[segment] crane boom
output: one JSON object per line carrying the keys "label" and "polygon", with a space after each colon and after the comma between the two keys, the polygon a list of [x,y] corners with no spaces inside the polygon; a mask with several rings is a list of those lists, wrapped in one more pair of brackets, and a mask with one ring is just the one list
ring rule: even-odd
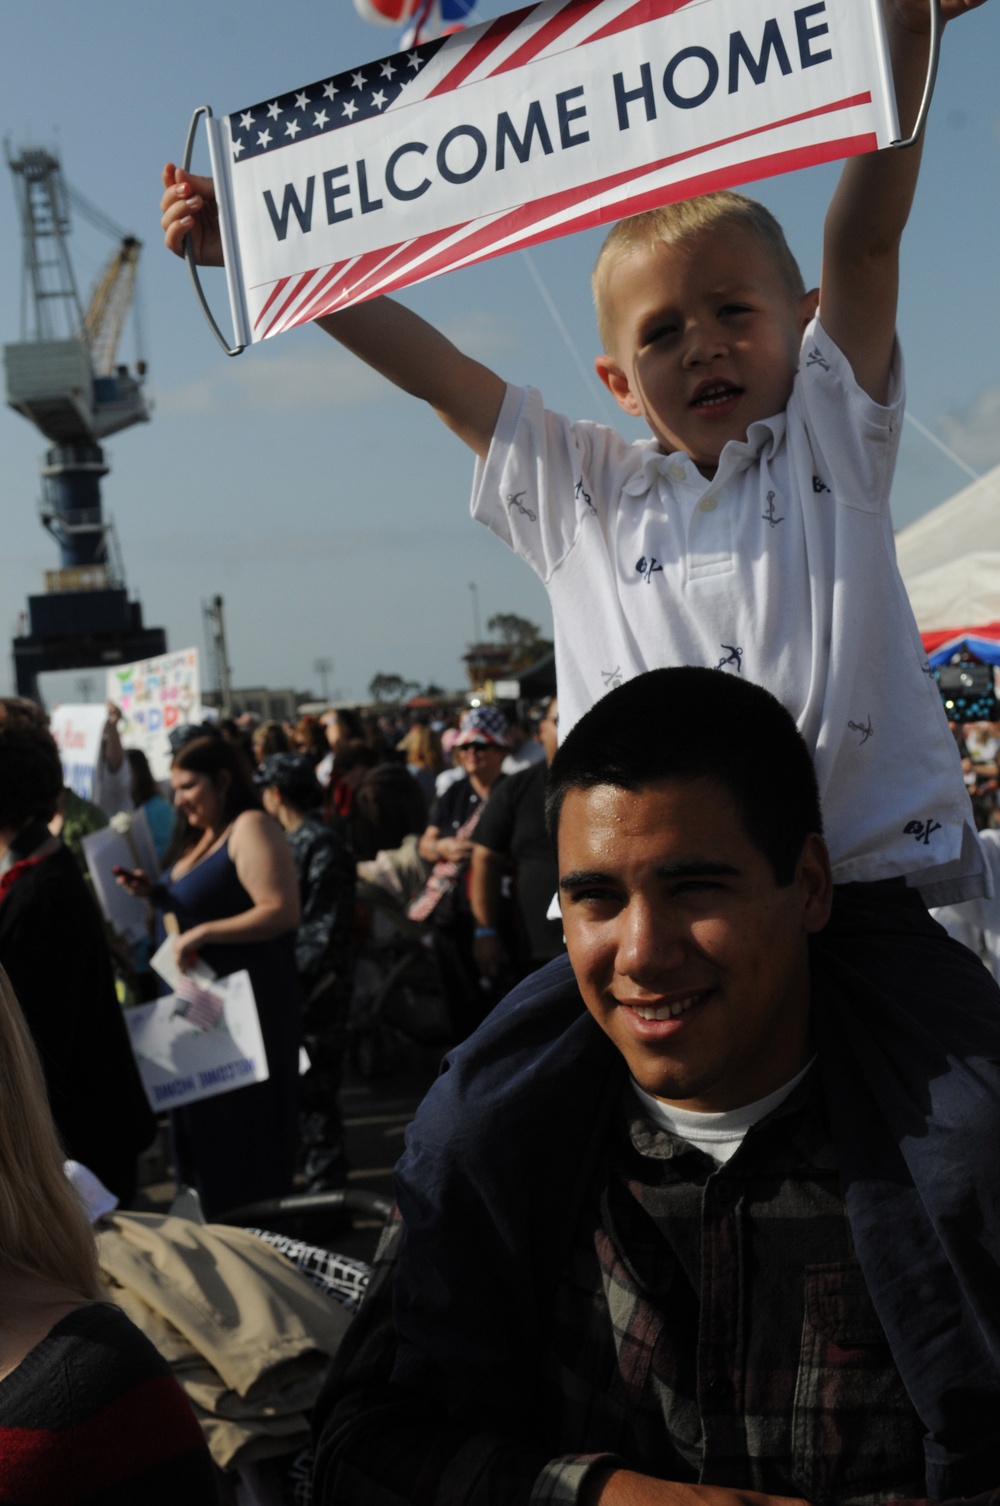
{"label": "crane boom", "polygon": [[95,287],[83,322],[91,352],[95,374],[99,377],[111,376],[114,371],[117,351],[123,328],[134,298],[138,263],[141,244],[134,236],[125,236],[109,260]]}
{"label": "crane boom", "polygon": [[68,194],[57,159],[43,148],[25,148],[17,159],[7,154],[7,163],[13,175],[22,230],[23,268],[21,310],[21,341],[44,341],[80,335],[83,315],[66,241],[70,223]]}
{"label": "crane boom", "polygon": [[23,238],[22,339],[4,348],[8,402],[55,443],[95,442],[149,417],[141,386],[145,368],[140,362],[135,375],[115,363],[121,331],[134,298],[139,243],[134,236],[124,236],[98,284],[86,314],[81,306],[68,249],[70,201],[91,220],[99,216],[104,230],[112,224],[66,184],[58,158],[46,149],[32,147],[7,160],[15,181]]}

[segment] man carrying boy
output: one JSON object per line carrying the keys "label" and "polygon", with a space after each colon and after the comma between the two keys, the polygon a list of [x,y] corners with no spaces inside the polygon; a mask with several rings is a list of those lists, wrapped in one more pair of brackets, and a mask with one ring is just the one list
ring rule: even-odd
{"label": "man carrying boy", "polygon": [[[912,1253],[957,1238],[935,1267],[936,1291],[949,1293],[948,1331],[963,1335],[972,1370],[991,1369],[1000,1350],[995,1304],[973,1301],[966,1278],[977,1257],[965,1243],[996,1198],[983,1181],[992,1154],[975,1139],[976,1120],[993,1125],[990,1093],[952,1098],[933,1135],[926,1131],[927,1078],[948,1081],[942,1065],[993,1028],[998,1002],[975,958],[949,945],[922,906],[976,897],[988,886],[960,768],[896,567],[887,501],[902,414],[901,378],[894,334],[900,242],[917,180],[920,147],[853,158],[845,166],[826,221],[821,292],[807,294],[777,226],[759,207],[726,195],[644,216],[612,231],[595,276],[604,348],[597,371],[625,411],[646,418],[653,441],[630,447],[608,428],[569,424],[461,353],[416,315],[385,299],[319,320],[328,332],[406,390],[426,400],[479,457],[473,510],[540,572],[553,601],[563,731],[608,690],[660,664],[694,664],[770,688],[792,713],[814,758],[838,899],[827,945],[842,987],[872,999],[853,1061],[882,1072],[877,1091],[888,1115],[873,1169],[860,1119],[844,1180],[866,1189],[851,1230],[870,1267],[887,1225],[874,1188],[883,1187],[898,1219],[880,1265],[879,1316],[894,1345],[908,1321],[927,1315],[905,1276]],[[586,1050],[543,975],[521,992],[537,1023],[537,1068],[513,1082],[503,1112],[524,1119],[571,1103],[586,1123]],[[489,1207],[521,1244],[548,1189],[559,1213],[571,1213],[547,1141],[509,1146]],[[167,166],[162,220],[168,246],[179,253],[189,230],[203,262],[221,259],[211,184]],[[927,65],[926,4],[919,0],[886,0],[886,20],[902,128],[910,126]],[[949,1480],[952,1426],[962,1432],[963,1402],[914,1361],[904,1379],[942,1465],[932,1492]],[[454,1315],[459,1333],[491,1313],[488,1271]],[[426,1291],[404,1245],[399,1268],[405,1291]],[[436,1268],[437,1290],[453,1293],[463,1262]],[[899,1138],[915,1149],[920,1167],[897,1167]],[[943,0],[946,20],[977,2]],[[518,1029],[517,1010],[499,1019]]]}
{"label": "man carrying boy", "polygon": [[[399,1216],[386,1230],[368,1295],[317,1410],[317,1500],[342,1506],[515,1506],[546,1502],[633,1506],[768,1506],[767,1496],[862,1503],[988,1493],[1000,1479],[999,1388],[970,1336],[950,1324],[940,1256],[955,1232],[909,1244],[907,1176],[874,1161],[891,1116],[892,1071],[871,1074],[863,1033],[880,1000],[842,979],[822,945],[833,893],[813,768],[788,712],[758,686],[703,669],[670,669],[639,676],[601,700],[572,731],[552,762],[547,809],[556,840],[568,959],[546,968],[549,1004],[573,1020],[575,1075],[561,1099],[541,1106],[514,1083],[544,1070],[550,1043],[534,1034],[537,1013],[523,988],[451,1057],[412,1124],[395,1180]],[[1000,1044],[1000,1017],[988,1035],[924,1080],[923,1134],[938,1134],[949,1091],[975,1094],[978,1073]],[[493,1195],[510,1154],[522,1165],[527,1144],[546,1165],[549,1186],[521,1189],[530,1214],[518,1224]],[[997,1219],[964,1230],[977,1267],[963,1294],[989,1309],[997,1277]],[[904,1325],[882,1318],[894,1246],[899,1245],[894,1298],[907,1307]],[[700,727],[736,718],[741,739],[702,739]],[[921,1152],[897,1132],[893,1146],[919,1181]],[[995,1205],[996,1165],[985,1165],[982,1185]],[[869,1141],[869,1165],[858,1166],[857,1135]]]}

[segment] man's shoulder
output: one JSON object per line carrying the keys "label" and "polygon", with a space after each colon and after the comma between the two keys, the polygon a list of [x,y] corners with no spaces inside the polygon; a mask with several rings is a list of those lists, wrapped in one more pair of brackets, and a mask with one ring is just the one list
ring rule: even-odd
{"label": "man's shoulder", "polygon": [[603,1082],[621,1058],[585,1010],[568,958],[563,955],[531,975],[501,1001],[477,1030],[445,1057],[440,1074],[420,1106],[409,1133],[403,1164],[435,1145],[451,1160],[474,1156],[495,1137],[529,1138],[551,1121],[552,1103],[545,1090],[547,1081],[566,1081],[568,1064],[578,1068],[581,1108],[596,1082]]}
{"label": "man's shoulder", "polygon": [[505,775],[491,795],[490,805],[495,801],[502,805],[514,808],[540,786],[544,788],[548,770],[546,762],[544,760],[535,762],[526,767]]}
{"label": "man's shoulder", "polygon": [[296,828],[288,833],[288,841],[294,850],[305,850],[322,849],[337,853],[345,848],[345,838],[340,830],[324,822],[316,816],[306,816]]}

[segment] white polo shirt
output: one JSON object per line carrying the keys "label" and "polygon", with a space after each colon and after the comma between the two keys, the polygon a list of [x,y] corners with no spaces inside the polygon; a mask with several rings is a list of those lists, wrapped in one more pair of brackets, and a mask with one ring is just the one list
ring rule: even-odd
{"label": "white polo shirt", "polygon": [[663,453],[653,439],[630,444],[610,428],[549,413],[535,389],[508,388],[487,459],[476,466],[471,512],[538,572],[549,593],[553,610],[561,735],[606,691],[649,668],[703,664],[765,685],[791,711],[814,758],[835,878],[839,883],[905,876],[930,904],[953,903],[991,890],[956,749],[897,568],[888,500],[902,423],[903,382],[897,351],[889,406],[881,407],[858,388],[847,361],[816,320],[805,331],[798,371],[786,412],[750,426],[746,441],[726,443],[715,478],[705,479],[685,452]]}

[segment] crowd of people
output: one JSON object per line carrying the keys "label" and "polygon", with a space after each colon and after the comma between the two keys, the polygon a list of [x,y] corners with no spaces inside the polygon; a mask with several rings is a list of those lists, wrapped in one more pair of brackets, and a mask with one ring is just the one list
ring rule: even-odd
{"label": "crowd of people", "polygon": [[[54,1113],[70,1154],[94,1169],[123,1200],[134,1190],[136,1153],[150,1140],[152,1123],[121,1023],[117,994],[143,999],[167,994],[171,986],[149,968],[150,953],[170,935],[174,959],[183,973],[201,958],[218,976],[249,972],[269,1067],[268,1080],[175,1109],[170,1116],[173,1161],[179,1183],[197,1190],[207,1215],[290,1191],[297,1170],[311,1192],[344,1186],[348,1168],[337,1100],[351,1015],[355,956],[364,931],[355,901],[357,863],[417,843],[421,889],[409,897],[410,918],[425,924],[455,1040],[473,1028],[496,995],[498,950],[483,946],[483,933],[504,938],[503,982],[516,981],[536,960],[526,927],[541,925],[556,884],[552,862],[541,885],[518,881],[519,858],[502,830],[493,838],[492,871],[498,875],[477,924],[473,909],[471,864],[470,811],[481,815],[491,791],[507,782],[502,766],[529,762],[535,747],[544,770],[542,744],[525,728],[521,760],[513,759],[508,720],[494,707],[470,709],[451,727],[402,712],[365,718],[343,708],[294,723],[208,722],[175,730],[169,781],[158,787],[142,752],[121,749],[116,708],[110,707],[101,755],[100,805],[68,791],[44,713],[31,703],[9,700],[0,707],[0,839],[6,843],[0,910],[0,954],[40,1048]],[[130,948],[100,916],[89,888],[82,838],[123,810],[144,811],[162,872],[118,869],[119,883],[148,904],[151,939]],[[534,804],[535,845],[545,843],[540,785]],[[56,933],[66,944],[46,949],[41,938]],[[300,1078],[300,1047],[305,1044],[310,1069]],[[508,865],[511,894],[500,893]],[[543,705],[534,720],[549,727]]]}
{"label": "crowd of people", "polygon": [[[348,1170],[338,1098],[351,1022],[355,958],[364,930],[356,904],[356,869],[409,843],[425,853],[398,911],[408,925],[430,895],[423,920],[456,1040],[476,1024],[495,996],[493,954],[477,960],[471,890],[472,843],[453,834],[487,806],[491,792],[545,768],[544,740],[556,703],[537,706],[514,755],[508,721],[497,708],[478,707],[437,723],[402,712],[366,718],[343,708],[287,726],[242,720],[180,727],[172,735],[169,779],[158,784],[143,753],[120,746],[118,708],[109,705],[91,800],[64,786],[61,760],[41,707],[10,697],[0,705],[0,1027],[23,1041],[24,1093],[37,1100],[24,1129],[33,1135],[52,1110],[37,1153],[51,1161],[56,1148],[96,1178],[109,1207],[127,1208],[137,1189],[137,1160],[157,1131],[127,1037],[121,1002],[164,996],[171,986],[149,968],[150,953],[168,938],[182,976],[201,960],[220,976],[248,972],[268,1061],[268,1079],[179,1107],[168,1113],[170,1155],[178,1188],[194,1189],[206,1218],[293,1190],[324,1191],[344,1187]],[[10,1250],[14,1271],[0,1291],[0,1313],[18,1309],[0,1353],[14,1371],[25,1354],[93,1380],[97,1398],[167,1373],[128,1337],[126,1320],[89,1313],[99,1288],[86,1229],[69,1220],[64,1244],[40,1261]],[[118,882],[148,906],[150,941],[130,946],[100,911],[83,840],[127,812],[144,811],[161,871],[117,868]],[[206,1460],[169,1391],[163,1403],[163,1490],[190,1484],[195,1502],[215,1497]],[[537,922],[519,889],[517,853],[510,849],[510,893],[490,897],[490,935],[505,936],[504,977],[511,980],[535,964],[528,929]],[[554,863],[532,894],[542,913],[555,890]],[[14,1172],[17,1145],[0,1149],[0,1180]],[[74,1198],[57,1183],[58,1219]],[[536,842],[545,825],[540,799],[535,800]],[[503,834],[491,859],[505,868]],[[47,1166],[41,1183],[47,1197],[54,1176]],[[108,1346],[118,1359],[107,1373]]]}

